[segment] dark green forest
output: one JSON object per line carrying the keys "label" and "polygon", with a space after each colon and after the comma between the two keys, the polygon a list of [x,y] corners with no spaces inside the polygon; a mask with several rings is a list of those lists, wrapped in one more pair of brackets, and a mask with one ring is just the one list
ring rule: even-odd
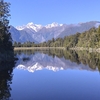
{"label": "dark green forest", "polygon": [[10,11],[9,6],[10,8],[10,3],[6,2],[3,1],[5,0],[0,0],[0,63],[3,59],[4,62],[4,60],[8,60],[12,59],[13,53],[13,48],[11,34],[9,32],[9,27],[10,29],[9,24],[9,20],[8,20],[10,16],[9,11]]}
{"label": "dark green forest", "polygon": [[88,48],[86,47],[93,48],[99,48],[100,46],[100,26],[97,28],[94,27],[89,30],[82,33],[78,33],[78,31],[76,34],[68,36],[63,37],[65,38],[60,38],[54,39],[54,38],[51,40],[49,40],[46,42],[41,43],[37,44],[33,42],[26,42],[22,44],[20,42],[16,43],[18,42],[14,42],[14,46],[17,47],[64,47],[68,48],[77,47],[84,47]]}

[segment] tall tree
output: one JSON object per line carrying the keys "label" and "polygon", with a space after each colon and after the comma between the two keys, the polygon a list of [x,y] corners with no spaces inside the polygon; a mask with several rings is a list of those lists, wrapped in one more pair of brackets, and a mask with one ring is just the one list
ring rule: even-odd
{"label": "tall tree", "polygon": [[9,32],[9,27],[10,29],[9,25],[9,21],[8,19],[10,16],[9,12],[10,10],[9,9],[10,3],[3,1],[5,0],[0,0],[0,48],[3,48],[0,50],[6,50],[4,51],[9,50],[13,50],[12,44],[12,40],[11,35]]}

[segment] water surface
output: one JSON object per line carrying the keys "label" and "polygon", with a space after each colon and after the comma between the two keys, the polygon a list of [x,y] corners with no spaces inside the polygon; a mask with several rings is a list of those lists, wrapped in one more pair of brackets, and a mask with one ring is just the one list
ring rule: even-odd
{"label": "water surface", "polygon": [[[15,51],[15,54],[18,59],[15,64],[15,66],[12,74],[11,72],[7,80],[6,78],[6,83],[10,86],[8,87],[12,89],[8,89],[10,94],[8,98],[9,98],[12,100],[100,100],[100,75],[99,71],[100,67],[100,54],[94,53],[85,52],[81,52],[57,50],[46,50],[42,51]],[[11,77],[10,80],[9,79],[10,83],[7,83],[10,76]]]}

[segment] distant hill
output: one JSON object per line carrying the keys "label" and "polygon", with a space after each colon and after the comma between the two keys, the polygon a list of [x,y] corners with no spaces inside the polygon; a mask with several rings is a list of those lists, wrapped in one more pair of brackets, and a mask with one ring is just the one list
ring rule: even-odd
{"label": "distant hill", "polygon": [[96,21],[91,21],[89,22],[83,23],[79,23],[75,25],[76,24],[68,25],[70,26],[65,28],[65,30],[57,37],[62,37],[74,34],[78,32],[82,33],[83,32],[88,30],[93,27],[98,27],[100,24],[100,22]]}
{"label": "distant hill", "polygon": [[64,24],[60,24],[53,22],[55,23],[49,24],[45,26],[34,24],[32,22],[27,24],[28,25],[21,26],[14,28],[16,27],[11,26],[10,30],[12,37],[13,41],[20,42],[26,42],[28,41],[38,43],[44,42],[53,39],[51,38],[56,38],[54,39],[61,37],[61,38],[65,36],[68,36],[74,34],[78,32],[83,32],[88,30],[93,27],[98,27],[100,24],[100,22],[98,21],[92,21],[88,22],[75,24],[68,24],[70,25]]}

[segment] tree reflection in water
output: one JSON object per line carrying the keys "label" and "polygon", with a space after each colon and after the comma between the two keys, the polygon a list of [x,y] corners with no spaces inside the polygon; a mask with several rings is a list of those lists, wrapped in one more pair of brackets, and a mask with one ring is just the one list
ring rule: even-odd
{"label": "tree reflection in water", "polygon": [[100,71],[100,53],[96,52],[82,51],[67,50],[59,49],[49,49],[47,50],[19,50],[15,52],[16,55],[20,55],[22,53],[26,54],[30,56],[31,54],[35,54],[36,52],[40,52],[45,54],[49,54],[48,55],[53,57],[54,59],[55,56],[59,58],[63,58],[67,60],[71,60],[69,61],[74,62],[78,64],[82,64],[87,65],[93,70],[99,69],[97,70]]}
{"label": "tree reflection in water", "polygon": [[71,60],[69,61],[74,62],[78,64],[82,64],[87,65],[93,70],[99,69],[97,70],[100,71],[100,53],[96,52],[82,51],[67,50],[61,50],[55,49],[57,50],[53,50],[45,51],[43,52],[49,55],[52,55],[53,57],[56,56],[60,58],[64,57],[66,60]]}
{"label": "tree reflection in water", "polygon": [[9,99],[11,96],[10,92],[11,90],[10,84],[12,84],[12,80],[13,74],[12,74],[15,63],[15,61],[10,61],[12,62],[1,62],[0,65],[0,100],[11,100]]}

